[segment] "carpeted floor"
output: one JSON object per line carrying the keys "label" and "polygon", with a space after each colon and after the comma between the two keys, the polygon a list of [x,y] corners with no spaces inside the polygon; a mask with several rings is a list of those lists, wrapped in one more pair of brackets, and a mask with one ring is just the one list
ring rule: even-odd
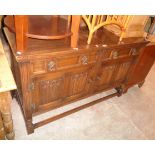
{"label": "carpeted floor", "polygon": [[[12,105],[12,109],[13,117],[16,139],[25,139],[29,140],[34,139],[54,139],[73,139],[77,140],[94,139],[147,139],[155,139],[155,63],[149,74],[143,87],[140,89],[136,86],[130,89],[127,93],[120,97],[116,97],[100,103],[96,105],[61,119],[39,128],[35,130],[34,134],[27,135],[25,126],[22,114],[20,108],[15,99],[13,100]],[[83,104],[91,100],[95,99],[108,93],[108,92],[99,94],[67,106],[62,109],[58,109],[54,111],[38,116],[34,119],[34,123],[35,122],[51,115],[59,112],[63,110],[69,109],[78,105]]]}

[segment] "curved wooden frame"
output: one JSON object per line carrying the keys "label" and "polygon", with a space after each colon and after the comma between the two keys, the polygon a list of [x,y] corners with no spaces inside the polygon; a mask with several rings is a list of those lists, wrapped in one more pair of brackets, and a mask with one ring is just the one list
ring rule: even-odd
{"label": "curved wooden frame", "polygon": [[89,34],[87,43],[90,44],[92,39],[93,33],[97,30],[103,26],[107,25],[111,25],[112,24],[117,25],[121,30],[120,40],[119,38],[120,42],[121,41],[124,35],[125,30],[128,24],[130,17],[131,16],[125,16],[120,20],[121,19],[117,20],[119,18],[117,17],[116,19],[116,16],[109,17],[111,16],[107,15],[106,20],[103,21],[103,15],[91,15],[85,16],[87,15],[82,15],[83,20],[84,20],[87,25],[89,30]]}
{"label": "curved wooden frame", "polygon": [[43,35],[38,35],[34,34],[26,33],[26,36],[29,38],[40,39],[47,40],[51,40],[49,39],[53,40],[56,39],[54,40],[61,39],[71,36],[73,34],[70,32],[62,35],[49,36]]}
{"label": "curved wooden frame", "polygon": [[39,34],[30,33],[28,29],[28,23],[29,25],[28,16],[26,15],[16,15],[12,16],[9,16],[4,19],[4,24],[10,31],[15,33],[16,35],[17,51],[24,52],[26,47],[27,38],[41,39],[45,40],[62,39],[66,38],[73,35],[71,31],[67,31],[70,29],[72,17],[70,14],[68,17],[67,25],[68,29],[65,33],[61,34],[52,35],[42,34],[41,35]]}
{"label": "curved wooden frame", "polygon": [[[63,39],[72,35],[72,33],[68,31],[68,33],[66,30],[66,33],[59,35],[61,34],[52,36],[49,35],[46,35],[32,34],[28,32],[27,31],[26,35],[28,38],[41,39],[46,40],[50,40],[57,39],[55,40],[59,39]],[[70,27],[71,21],[71,17],[73,16],[69,15],[68,14],[68,19],[67,24],[68,30]],[[55,23],[56,25],[58,24],[56,23]]]}

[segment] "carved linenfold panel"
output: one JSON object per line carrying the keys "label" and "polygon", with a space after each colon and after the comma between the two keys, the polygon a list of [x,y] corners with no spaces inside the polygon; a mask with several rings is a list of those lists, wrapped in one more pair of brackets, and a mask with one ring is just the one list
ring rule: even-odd
{"label": "carved linenfold panel", "polygon": [[110,83],[112,79],[113,74],[116,67],[115,65],[109,65],[107,66],[103,66],[101,71],[100,72],[100,73],[97,77],[97,84],[100,85],[106,85],[110,84]]}
{"label": "carved linenfold panel", "polygon": [[120,64],[118,69],[117,74],[115,78],[115,81],[121,81],[125,80],[126,76],[131,64],[131,62],[125,62],[121,64]]}
{"label": "carved linenfold panel", "polygon": [[40,105],[41,104],[46,104],[53,101],[57,100],[62,97],[62,91],[64,80],[63,78],[57,78],[59,79],[47,80],[41,81],[38,83],[39,87]]}
{"label": "carved linenfold panel", "polygon": [[71,79],[70,82],[69,86],[70,84],[69,89],[69,96],[76,95],[76,94],[85,93],[87,80],[88,78],[88,72],[82,72],[80,73],[79,73],[71,75]]}

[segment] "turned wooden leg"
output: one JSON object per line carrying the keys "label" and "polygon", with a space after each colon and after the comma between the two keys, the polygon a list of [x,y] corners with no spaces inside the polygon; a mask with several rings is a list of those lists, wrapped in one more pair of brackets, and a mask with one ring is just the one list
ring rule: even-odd
{"label": "turned wooden leg", "polygon": [[0,140],[5,140],[5,133],[3,123],[3,121],[1,115],[1,111],[0,113]]}
{"label": "turned wooden leg", "polygon": [[11,96],[10,92],[5,92],[0,94],[1,108],[0,107],[1,111],[1,115],[3,122],[4,129],[6,138],[10,140],[14,139],[15,133],[14,135],[13,124],[12,117],[10,108],[10,104],[12,99],[11,100]]}
{"label": "turned wooden leg", "polygon": [[15,135],[13,128],[13,123],[11,115],[11,113],[2,113],[3,122],[6,136],[7,139],[12,140],[14,139]]}
{"label": "turned wooden leg", "polygon": [[139,83],[138,86],[140,89],[142,87],[145,81],[143,81]]}
{"label": "turned wooden leg", "polygon": [[71,30],[73,34],[72,33],[71,40],[71,46],[72,48],[76,48],[77,46],[79,34],[79,30],[81,17],[80,15],[72,15],[72,21]]}

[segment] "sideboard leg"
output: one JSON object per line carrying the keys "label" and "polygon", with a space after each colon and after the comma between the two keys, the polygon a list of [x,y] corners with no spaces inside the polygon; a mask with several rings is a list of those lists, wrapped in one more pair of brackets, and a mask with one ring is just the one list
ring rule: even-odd
{"label": "sideboard leg", "polygon": [[119,87],[117,87],[115,88],[118,93],[117,97],[118,96],[119,97],[123,94],[123,90],[121,86]]}
{"label": "sideboard leg", "polygon": [[32,121],[33,120],[26,120],[27,133],[30,134],[34,133],[34,127]]}
{"label": "sideboard leg", "polygon": [[117,97],[118,96],[119,98],[122,94],[127,93],[128,89],[129,88],[125,87],[125,85],[121,85],[121,86],[115,88],[118,93]]}
{"label": "sideboard leg", "polygon": [[34,132],[34,129],[32,121],[33,120],[32,117],[33,111],[31,103],[32,103],[32,95],[31,97],[32,93],[30,87],[29,87],[31,82],[30,78],[31,70],[30,72],[31,64],[28,62],[24,62],[20,64],[20,73],[21,77],[24,77],[22,78],[21,79],[21,84],[22,92],[24,92],[24,94],[22,100],[22,107],[25,120],[26,124],[26,126],[28,134],[30,134]]}
{"label": "sideboard leg", "polygon": [[139,83],[138,86],[140,89],[142,87],[145,81],[143,81]]}
{"label": "sideboard leg", "polygon": [[0,113],[0,140],[5,140],[5,132],[3,124],[3,121],[1,115],[1,111]]}
{"label": "sideboard leg", "polygon": [[124,89],[123,93],[125,93],[123,94],[127,93],[128,89]]}
{"label": "sideboard leg", "polygon": [[123,93],[123,94],[127,93],[128,89],[125,85],[123,85],[121,86]]}

